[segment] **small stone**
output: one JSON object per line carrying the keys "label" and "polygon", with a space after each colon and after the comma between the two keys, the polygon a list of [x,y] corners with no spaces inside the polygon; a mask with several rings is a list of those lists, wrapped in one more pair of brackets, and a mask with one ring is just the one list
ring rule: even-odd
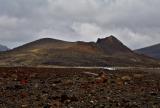
{"label": "small stone", "polygon": [[21,105],[22,108],[28,108],[28,105],[26,104]]}
{"label": "small stone", "polygon": [[102,104],[101,103],[100,108],[105,108],[105,106],[106,105]]}
{"label": "small stone", "polygon": [[42,96],[41,94],[41,99],[42,97],[45,101],[48,97],[48,94],[43,94]]}
{"label": "small stone", "polygon": [[33,86],[36,88],[40,87],[39,86],[39,84],[37,83]]}
{"label": "small stone", "polygon": [[57,85],[53,83],[52,86],[55,87]]}
{"label": "small stone", "polygon": [[14,78],[12,79],[16,81],[18,77],[16,74],[12,74],[12,76],[10,77]]}
{"label": "small stone", "polygon": [[160,99],[160,97],[157,97],[157,99]]}
{"label": "small stone", "polygon": [[125,81],[130,81],[131,79],[131,77],[129,76],[124,76],[120,78]]}
{"label": "small stone", "polygon": [[129,83],[125,82],[124,81],[124,85],[127,85]]}
{"label": "small stone", "polygon": [[108,79],[106,74],[105,73],[101,74],[97,79],[96,77],[96,83],[105,83],[107,80]]}
{"label": "small stone", "polygon": [[150,95],[153,96],[157,96],[157,93],[153,92],[151,92]]}
{"label": "small stone", "polygon": [[94,104],[94,101],[90,101],[90,103]]}

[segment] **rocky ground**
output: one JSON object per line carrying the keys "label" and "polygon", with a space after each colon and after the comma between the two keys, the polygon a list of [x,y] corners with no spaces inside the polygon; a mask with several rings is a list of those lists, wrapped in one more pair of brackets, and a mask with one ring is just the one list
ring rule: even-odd
{"label": "rocky ground", "polygon": [[149,72],[134,70],[130,71],[132,70],[111,71],[100,69],[66,69],[32,68],[0,68],[0,108],[160,108],[160,73],[156,72]]}

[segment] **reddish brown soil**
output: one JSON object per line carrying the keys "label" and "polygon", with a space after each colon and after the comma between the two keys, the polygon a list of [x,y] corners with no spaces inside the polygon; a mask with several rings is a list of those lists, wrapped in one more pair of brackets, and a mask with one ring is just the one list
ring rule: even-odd
{"label": "reddish brown soil", "polygon": [[112,71],[96,69],[60,69],[38,68],[0,68],[0,108],[160,108],[160,74],[158,73],[145,72],[141,71],[126,71],[128,70],[120,71]]}

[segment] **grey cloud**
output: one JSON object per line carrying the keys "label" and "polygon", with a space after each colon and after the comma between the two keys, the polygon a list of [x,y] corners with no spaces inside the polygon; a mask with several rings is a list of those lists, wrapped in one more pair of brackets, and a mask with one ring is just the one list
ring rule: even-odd
{"label": "grey cloud", "polygon": [[160,22],[159,24],[160,15],[158,11],[159,10],[160,0],[98,0],[13,0],[0,0],[0,42],[5,44],[6,43],[11,47],[23,44],[30,41],[40,38],[47,37],[62,39],[73,41],[79,40],[90,41],[88,40],[95,41],[99,37],[105,37],[112,34],[117,36],[121,40],[128,46],[133,49],[142,47],[160,42],[160,36],[159,38],[160,30]]}

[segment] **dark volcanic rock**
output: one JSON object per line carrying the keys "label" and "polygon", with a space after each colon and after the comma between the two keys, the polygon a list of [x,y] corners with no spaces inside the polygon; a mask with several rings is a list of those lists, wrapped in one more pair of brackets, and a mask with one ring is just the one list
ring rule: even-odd
{"label": "dark volcanic rock", "polygon": [[[0,68],[0,108],[60,108],[160,108],[160,74],[158,69],[156,72],[147,72],[147,70],[121,70],[111,71],[99,69],[73,69],[65,68],[67,69],[58,68],[60,69],[48,68]],[[20,75],[24,74],[26,73],[31,74],[27,77],[30,81],[26,84],[17,86],[17,81],[13,80],[12,76],[15,74]],[[97,77],[100,82],[96,83]],[[68,81],[73,83],[65,84]],[[33,77],[35,73],[38,76]],[[56,80],[59,83],[54,84]],[[37,87],[33,86],[38,83]],[[3,79],[6,74],[8,76]],[[47,82],[46,79],[50,79]],[[45,81],[47,83],[41,83]]]}
{"label": "dark volcanic rock", "polygon": [[104,39],[99,39],[97,40],[97,44],[101,47],[106,54],[110,54],[123,53],[131,53],[132,51],[121,42],[116,38],[113,36],[109,36],[111,37],[102,38]]}

